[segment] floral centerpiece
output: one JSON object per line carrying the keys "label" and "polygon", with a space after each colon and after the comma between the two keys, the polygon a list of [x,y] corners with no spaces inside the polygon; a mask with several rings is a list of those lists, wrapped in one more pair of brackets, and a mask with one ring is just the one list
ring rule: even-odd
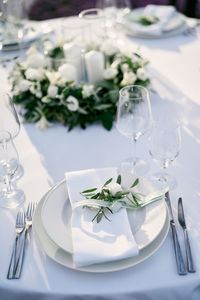
{"label": "floral centerpiece", "polygon": [[[71,42],[53,45],[49,41],[45,41],[43,47],[43,52],[35,45],[31,46],[27,52],[25,60],[15,63],[11,71],[9,76],[12,86],[12,90],[14,103],[21,105],[21,112],[26,122],[37,122],[37,127],[43,130],[52,125],[52,122],[59,122],[67,126],[70,130],[77,126],[84,128],[89,124],[96,122],[101,122],[105,129],[110,130],[114,121],[119,93],[120,88],[127,85],[136,84],[148,87],[151,81],[144,66],[149,62],[141,56],[138,52],[130,53],[121,52],[118,48],[109,42],[105,42],[101,46],[87,47],[83,51],[77,52],[79,48]],[[84,68],[83,73],[86,73],[85,79],[79,72],[80,64]],[[80,53],[79,58],[73,57],[74,53]]]}

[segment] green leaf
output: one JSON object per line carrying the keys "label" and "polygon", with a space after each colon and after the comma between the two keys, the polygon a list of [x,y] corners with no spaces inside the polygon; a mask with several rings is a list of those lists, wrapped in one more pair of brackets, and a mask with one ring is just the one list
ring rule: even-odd
{"label": "green leaf", "polygon": [[121,175],[118,175],[116,183],[117,182],[119,184],[121,184]]}
{"label": "green leaf", "polygon": [[106,110],[108,108],[112,107],[112,104],[102,104],[94,106],[94,109],[99,110]]}
{"label": "green leaf", "polygon": [[103,114],[102,112],[101,119],[102,123],[105,129],[110,130],[111,130],[114,119],[114,116],[112,112],[104,112]]}
{"label": "green leaf", "polygon": [[118,89],[114,90],[109,91],[108,95],[109,95],[110,100],[114,103],[116,103],[118,101],[119,97],[119,93]]}
{"label": "green leaf", "polygon": [[110,183],[113,179],[114,178],[109,178],[111,179],[107,180],[103,186],[104,187]]}
{"label": "green leaf", "polygon": [[95,195],[90,198],[92,199],[97,199],[100,194],[101,193],[99,193],[95,194]]}
{"label": "green leaf", "polygon": [[139,182],[139,181],[138,177],[131,186],[131,188],[135,187]]}
{"label": "green leaf", "polygon": [[83,193],[89,193],[97,190],[97,188],[92,188],[94,189],[89,189],[82,192]]}
{"label": "green leaf", "polygon": [[102,210],[98,213],[97,218],[97,222],[98,224],[101,220],[103,216],[103,211]]}

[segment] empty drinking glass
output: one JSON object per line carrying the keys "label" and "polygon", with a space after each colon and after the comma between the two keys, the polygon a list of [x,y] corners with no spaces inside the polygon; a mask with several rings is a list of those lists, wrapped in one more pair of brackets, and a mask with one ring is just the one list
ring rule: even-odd
{"label": "empty drinking glass", "polygon": [[165,128],[161,127],[161,124],[159,123],[154,124],[149,140],[149,152],[154,161],[164,170],[158,173],[153,174],[152,178],[158,187],[161,189],[169,188],[172,189],[176,186],[176,180],[170,175],[165,171],[169,166],[176,158],[179,155],[181,147],[180,123],[180,122],[176,121],[170,121],[164,124]]}
{"label": "empty drinking glass", "polygon": [[149,97],[149,93],[147,89],[141,86],[135,85],[130,86],[126,86],[120,90],[120,96],[118,104],[117,113],[117,128],[121,134],[125,135],[132,140],[135,147],[134,153],[134,157],[126,160],[122,162],[119,168],[119,172],[127,172],[134,173],[138,175],[143,175],[148,169],[147,163],[143,160],[137,157],[136,152],[136,144],[138,139],[150,128],[152,119],[150,102]]}
{"label": "empty drinking glass", "polygon": [[[0,130],[4,130],[9,132],[11,135],[12,139],[17,138],[15,137],[19,134],[20,128],[20,123],[18,115],[14,105],[12,99],[8,93],[2,92],[0,94],[0,110],[1,114],[0,123]],[[14,177],[12,178],[15,179],[20,178],[23,174],[23,169],[21,165],[20,165],[15,173]]]}
{"label": "empty drinking glass", "polygon": [[5,185],[4,186],[1,190],[0,193],[0,207],[8,208],[12,208],[16,207],[22,203],[23,203],[24,199],[24,195],[23,191],[16,189],[13,188],[11,184],[11,180],[19,165],[19,163],[18,154],[14,144],[11,136],[9,132],[0,130],[0,176],[3,180]]}

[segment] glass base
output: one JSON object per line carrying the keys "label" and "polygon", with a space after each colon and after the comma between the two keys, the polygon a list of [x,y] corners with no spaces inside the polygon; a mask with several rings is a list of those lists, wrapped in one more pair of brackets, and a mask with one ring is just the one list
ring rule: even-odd
{"label": "glass base", "polygon": [[0,207],[5,208],[15,208],[23,203],[25,199],[25,196],[22,190],[12,190],[12,191],[8,193],[8,192],[2,190],[0,193]]}
{"label": "glass base", "polygon": [[[12,182],[16,180],[19,180],[24,174],[24,170],[22,166],[20,164],[17,169],[11,178],[11,180]],[[4,183],[4,178],[2,177],[0,177],[0,182]]]}
{"label": "glass base", "polygon": [[150,178],[155,185],[155,187],[159,189],[160,190],[166,189],[173,190],[177,187],[177,183],[176,179],[172,176],[166,173],[161,173],[162,172],[158,173],[152,174]]}
{"label": "glass base", "polygon": [[146,161],[139,158],[134,158],[136,159],[130,158],[125,159],[127,160],[122,161],[118,167],[118,173],[127,173],[138,176],[144,176],[149,170],[149,166],[147,162]]}

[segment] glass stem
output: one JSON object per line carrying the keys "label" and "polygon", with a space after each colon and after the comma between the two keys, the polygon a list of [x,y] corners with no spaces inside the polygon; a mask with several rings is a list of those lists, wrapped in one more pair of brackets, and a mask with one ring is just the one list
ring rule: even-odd
{"label": "glass stem", "polygon": [[133,140],[134,147],[133,145],[134,159],[135,163],[136,162],[137,156],[137,140],[135,137]]}
{"label": "glass stem", "polygon": [[10,176],[8,175],[5,176],[5,180],[6,188],[7,188],[6,193],[9,194],[12,192],[11,183]]}

